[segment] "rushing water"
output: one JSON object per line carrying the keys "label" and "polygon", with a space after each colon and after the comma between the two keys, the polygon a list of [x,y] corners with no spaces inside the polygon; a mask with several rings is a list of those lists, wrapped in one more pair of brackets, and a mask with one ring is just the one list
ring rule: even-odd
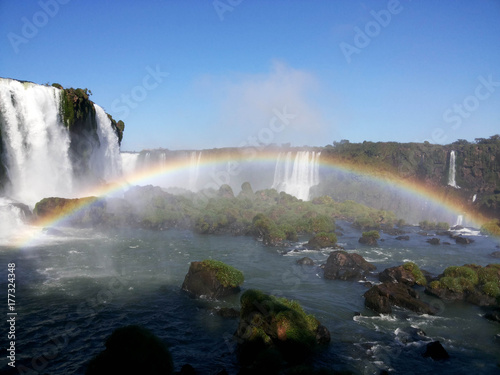
{"label": "rushing water", "polygon": [[[283,249],[270,248],[249,237],[198,235],[188,231],[160,231],[130,230],[103,232],[60,228],[44,235],[35,246],[18,249],[3,247],[0,252],[1,290],[7,291],[7,263],[16,263],[16,351],[18,368],[32,374],[83,374],[89,359],[104,349],[104,342],[114,329],[128,324],[139,324],[151,330],[169,346],[177,371],[184,363],[191,363],[200,374],[210,374],[225,368],[229,374],[235,374],[239,369],[232,336],[238,324],[237,320],[221,318],[211,310],[216,307],[238,307],[239,295],[216,301],[194,300],[179,290],[191,261],[213,258],[223,261],[241,270],[246,277],[242,289],[257,288],[266,292],[298,300],[308,313],[313,313],[331,332],[332,342],[311,360],[314,365],[340,370],[347,369],[360,374],[378,374],[382,368],[397,373],[418,373],[489,374],[498,373],[500,353],[500,324],[483,319],[481,308],[457,303],[443,303],[438,300],[423,296],[441,311],[437,316],[420,315],[397,309],[393,315],[378,316],[365,308],[362,294],[368,289],[361,283],[323,279],[323,271],[317,266],[298,266],[295,260],[307,255],[319,264],[324,263],[330,251],[292,251],[282,256]],[[474,236],[475,242],[469,245],[454,244],[434,246],[425,242],[426,238],[417,234],[418,228],[409,228],[410,241],[399,241],[383,233],[379,247],[362,246],[356,241],[361,234],[346,223],[340,223],[346,233],[338,240],[347,250],[354,250],[376,265],[378,271],[411,260],[436,275],[449,266],[470,263],[484,265],[495,262],[490,256],[497,244],[486,236]],[[409,327],[421,328],[431,340],[439,340],[450,354],[451,360],[439,362],[420,356],[427,341],[407,340]],[[19,374],[3,363],[0,372]],[[450,241],[446,236],[441,241]]]}

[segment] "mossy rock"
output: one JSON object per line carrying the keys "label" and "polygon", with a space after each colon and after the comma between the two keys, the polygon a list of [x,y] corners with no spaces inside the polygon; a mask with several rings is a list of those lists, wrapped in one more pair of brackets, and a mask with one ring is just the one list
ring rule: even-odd
{"label": "mossy rock", "polygon": [[317,250],[328,247],[335,247],[337,242],[337,237],[335,233],[331,233],[321,232],[311,238],[306,245],[307,249],[313,249]]}
{"label": "mossy rock", "polygon": [[329,332],[315,317],[306,313],[298,302],[266,294],[261,291],[252,289],[246,291],[241,297],[241,307],[240,320],[236,335],[240,344],[240,353],[245,363],[254,361],[264,352],[274,349],[278,350],[283,359],[288,362],[295,362],[304,359],[317,344],[329,342]]}
{"label": "mossy rock", "polygon": [[362,235],[358,241],[360,243],[368,245],[373,246],[377,245],[377,241],[380,237],[379,231],[375,230],[370,230],[372,231],[363,232]]}
{"label": "mossy rock", "polygon": [[244,280],[242,272],[231,266],[216,260],[205,260],[201,262],[192,262],[181,288],[194,297],[199,297],[218,298],[237,293],[240,291],[240,286]]}

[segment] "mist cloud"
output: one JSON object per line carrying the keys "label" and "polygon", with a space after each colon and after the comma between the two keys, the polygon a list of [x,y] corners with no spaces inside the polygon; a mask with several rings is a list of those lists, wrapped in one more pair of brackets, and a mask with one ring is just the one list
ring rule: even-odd
{"label": "mist cloud", "polygon": [[249,137],[258,134],[261,129],[268,127],[277,110],[282,112],[285,107],[287,113],[295,115],[293,119],[279,131],[274,133],[272,143],[290,143],[297,146],[308,145],[315,146],[325,145],[325,133],[327,129],[327,125],[320,108],[315,104],[320,93],[320,84],[312,73],[292,68],[282,62],[274,61],[268,74],[241,74],[222,80],[212,77],[205,77],[203,85],[207,92],[217,97],[214,104],[220,108],[212,124],[214,132],[214,141],[220,146],[238,146]]}

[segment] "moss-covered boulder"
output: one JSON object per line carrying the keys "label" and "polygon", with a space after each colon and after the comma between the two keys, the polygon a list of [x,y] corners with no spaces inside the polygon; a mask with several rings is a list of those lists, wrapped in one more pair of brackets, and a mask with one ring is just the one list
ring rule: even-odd
{"label": "moss-covered boulder", "polygon": [[113,374],[134,375],[138,374],[163,375],[173,374],[174,372],[172,357],[164,343],[156,336],[152,332],[142,327],[133,325],[116,329],[106,341],[106,349],[91,360],[85,373],[87,375],[104,375]]}
{"label": "moss-covered boulder", "polygon": [[71,199],[55,197],[49,197],[37,202],[33,211],[36,220],[53,220],[65,217],[65,224],[76,226],[83,226],[88,227],[102,224],[106,218],[106,202],[96,197],[88,197]]}
{"label": "moss-covered boulder", "polygon": [[379,232],[375,230],[370,230],[372,231],[363,232],[361,237],[359,238],[358,242],[366,245],[375,246],[378,244],[377,241],[380,237],[380,236]]}
{"label": "moss-covered boulder", "polygon": [[324,277],[328,279],[353,280],[363,280],[368,273],[376,269],[374,265],[365,260],[361,255],[354,253],[348,253],[345,251],[335,251],[330,254],[327,260],[324,270]]}
{"label": "moss-covered boulder", "polygon": [[463,300],[470,303],[481,306],[492,306],[499,305],[500,293],[500,264],[491,264],[484,267],[472,264],[461,266],[451,266],[445,269],[444,273],[436,280],[432,281],[426,288],[426,293],[440,298],[446,300]]}
{"label": "moss-covered boulder", "polygon": [[247,290],[241,297],[241,307],[240,320],[236,334],[237,339],[239,343],[241,359],[244,364],[252,363],[268,353],[276,353],[278,360],[295,363],[307,357],[317,344],[327,344],[330,340],[330,333],[315,317],[306,313],[298,302],[272,296],[257,290]]}
{"label": "moss-covered boulder", "polygon": [[191,262],[189,270],[182,285],[182,289],[195,297],[219,298],[240,292],[240,286],[244,280],[243,273],[235,268],[217,260],[206,260],[199,262]]}
{"label": "moss-covered boulder", "polygon": [[337,237],[335,233],[331,233],[321,232],[315,235],[310,239],[306,245],[306,248],[316,250],[329,247],[335,247],[337,243]]}
{"label": "moss-covered boulder", "polygon": [[381,282],[385,282],[402,283],[407,285],[412,286],[416,284],[425,286],[427,283],[425,276],[418,266],[412,262],[408,262],[403,265],[398,266],[389,268],[386,269],[379,274],[379,279]]}

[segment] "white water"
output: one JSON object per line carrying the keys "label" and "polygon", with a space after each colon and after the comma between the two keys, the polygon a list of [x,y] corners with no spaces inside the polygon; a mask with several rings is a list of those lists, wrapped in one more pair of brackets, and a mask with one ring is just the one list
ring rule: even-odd
{"label": "white water", "polygon": [[201,150],[200,152],[193,151],[190,156],[190,160],[189,177],[188,189],[192,191],[197,191],[197,185],[199,177],[200,171],[200,163],[202,155],[202,154]]}
{"label": "white water", "polygon": [[273,188],[279,191],[283,191],[296,197],[303,200],[309,200],[310,196],[310,188],[319,183],[319,162],[320,152],[308,151],[300,151],[295,153],[290,152],[284,153],[279,153],[275,169]]}
{"label": "white water", "polygon": [[90,162],[91,172],[99,179],[108,180],[108,181],[116,178],[122,175],[122,163],[117,136],[112,127],[111,122],[104,110],[99,106],[95,104],[94,105],[96,111],[97,131],[100,145],[93,150]]}
{"label": "white water", "polygon": [[462,216],[461,214],[457,216],[457,219],[455,223],[455,226],[462,226],[463,224],[463,218],[464,220],[463,214]]}
{"label": "white water", "polygon": [[459,187],[456,183],[456,157],[455,152],[453,149],[450,153],[450,163],[449,168],[448,185],[458,189]]}
{"label": "white water", "polygon": [[137,167],[137,163],[139,155],[139,153],[127,152],[122,152],[120,155],[121,159],[123,174],[126,176],[128,176],[135,172]]}
{"label": "white water", "polygon": [[63,125],[59,114],[60,98],[60,90],[52,87],[48,87],[6,79],[0,79],[1,126],[2,136],[5,148],[4,155],[11,184],[8,194],[14,199],[32,206],[42,198],[50,196],[58,196],[63,197],[71,195],[73,186],[73,171],[68,152],[70,143],[69,134]]}

